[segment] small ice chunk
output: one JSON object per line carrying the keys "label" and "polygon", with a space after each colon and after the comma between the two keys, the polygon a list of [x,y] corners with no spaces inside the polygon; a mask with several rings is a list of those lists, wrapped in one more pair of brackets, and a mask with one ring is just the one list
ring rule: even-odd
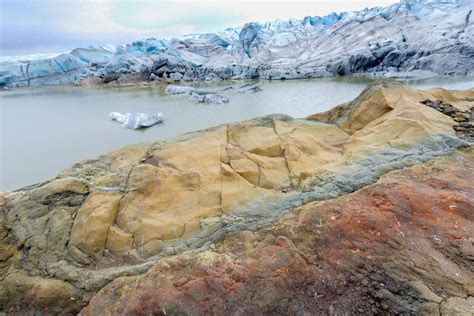
{"label": "small ice chunk", "polygon": [[239,87],[228,87],[221,90],[219,91],[222,92],[229,92],[246,93],[250,93],[262,91],[261,87],[260,89],[261,83],[257,83],[255,84],[246,84]]}
{"label": "small ice chunk", "polygon": [[144,113],[124,113],[124,114],[117,112],[110,112],[109,117],[113,120],[115,120],[121,123],[123,128],[132,129],[136,129],[144,127],[148,127],[161,122],[164,120],[164,115],[161,113],[148,114]]}
{"label": "small ice chunk", "polygon": [[229,102],[229,98],[225,96],[217,94],[201,94],[195,93],[193,92],[189,98],[189,101],[193,102],[202,103],[209,103],[222,104],[227,103]]}
{"label": "small ice chunk", "polygon": [[165,90],[165,94],[166,93],[170,95],[175,94],[189,94],[196,90],[195,88],[187,86],[169,85],[168,85]]}
{"label": "small ice chunk", "polygon": [[258,92],[262,91],[261,87],[260,89],[261,83],[256,83],[258,84],[246,84],[237,88],[236,92],[241,93],[251,93]]}

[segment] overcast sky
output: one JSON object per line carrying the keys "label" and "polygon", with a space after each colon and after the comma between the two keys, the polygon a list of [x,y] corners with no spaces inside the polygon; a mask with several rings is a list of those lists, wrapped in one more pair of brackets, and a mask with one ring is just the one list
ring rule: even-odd
{"label": "overcast sky", "polygon": [[0,55],[19,55],[37,53],[51,53],[69,51],[74,48],[90,45],[117,44],[126,43],[136,39],[151,37],[168,38],[191,33],[217,31],[232,26],[237,26],[252,21],[269,21],[277,19],[300,18],[309,15],[325,15],[334,11],[339,12],[365,9],[365,7],[386,6],[398,1],[394,0],[338,0],[334,1],[322,0],[271,1],[267,0],[252,1],[248,0],[221,0],[213,1],[189,0],[0,0]]}

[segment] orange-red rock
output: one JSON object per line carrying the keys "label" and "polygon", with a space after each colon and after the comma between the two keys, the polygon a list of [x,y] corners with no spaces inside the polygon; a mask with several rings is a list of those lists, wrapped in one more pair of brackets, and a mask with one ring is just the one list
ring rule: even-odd
{"label": "orange-red rock", "polygon": [[161,259],[149,272],[139,278],[122,278],[113,282],[100,291],[83,311],[82,315],[113,314],[139,314],[154,313],[202,315],[207,314],[371,314],[400,313],[453,314],[456,310],[468,315],[473,310],[474,273],[472,269],[474,226],[474,153],[472,149],[427,164],[388,174],[373,185],[335,200],[309,204],[285,216],[275,225],[255,232],[245,231],[228,236],[216,245],[215,250]]}

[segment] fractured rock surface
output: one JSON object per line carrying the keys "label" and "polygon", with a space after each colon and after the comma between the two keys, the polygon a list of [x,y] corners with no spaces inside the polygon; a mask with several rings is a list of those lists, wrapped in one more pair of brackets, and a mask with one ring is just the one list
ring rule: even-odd
{"label": "fractured rock surface", "polygon": [[468,110],[462,110],[458,109],[450,104],[445,103],[441,101],[424,100],[420,102],[439,111],[442,113],[451,117],[459,124],[454,126],[453,127],[458,137],[465,139],[471,142],[474,142],[474,107],[472,107]]}
{"label": "fractured rock surface", "polygon": [[256,231],[243,231],[229,235],[214,248],[196,255],[186,254],[161,260],[143,276],[118,278],[100,291],[83,311],[81,315],[156,313],[202,315],[211,314],[309,314],[313,315],[384,314],[469,315],[474,311],[474,272],[472,268],[474,224],[473,220],[474,200],[474,153],[471,149],[451,156],[383,176],[376,184],[332,201],[310,203],[284,216],[273,226]]}
{"label": "fractured rock surface", "polygon": [[[387,172],[417,165],[471,145],[457,137],[453,128],[458,123],[450,117],[421,103],[424,99],[439,100],[461,110],[469,109],[473,104],[474,90],[448,91],[443,89],[414,90],[389,80],[370,85],[354,101],[306,119],[296,119],[283,115],[266,116],[242,123],[224,125],[148,145],[132,145],[96,158],[81,162],[64,171],[57,178],[13,192],[0,197],[0,311],[32,312],[36,310],[51,313],[62,311],[67,301],[68,311],[77,312],[89,303],[92,296],[111,282],[113,296],[132,286],[129,282],[148,282],[146,272],[153,273],[169,260],[199,260],[199,265],[186,265],[198,274],[201,263],[234,256],[231,248],[224,248],[235,236],[248,235],[250,239],[261,233],[263,241],[272,223],[301,214],[301,210],[318,205],[339,205],[338,208],[358,207],[346,195],[377,182]],[[377,261],[371,267],[398,290],[390,289],[379,304],[355,305],[349,299],[343,305],[320,305],[344,312],[355,306],[368,313],[374,308],[395,311],[395,298],[405,299],[412,294],[412,288],[401,284],[404,276],[384,271]],[[467,231],[459,236],[463,241],[472,231],[472,151],[454,155],[452,168],[464,168],[463,180],[456,192],[447,184],[446,202],[452,192],[464,207]],[[459,298],[469,305],[470,282],[449,292],[421,279],[413,288],[425,290],[427,297],[446,297],[446,301],[434,302],[448,309],[454,306]],[[266,309],[265,304],[287,294],[280,311],[291,311],[297,307],[286,288],[270,284],[256,292],[268,296],[258,300],[258,296],[249,300],[263,306],[249,305],[249,312],[277,312]],[[162,292],[136,291],[136,301],[147,300],[139,295],[150,295],[150,300],[170,309]],[[111,304],[108,298],[110,287],[104,289],[86,312],[100,311],[101,304]],[[425,199],[423,191],[403,200],[408,206],[401,206],[402,216],[417,217],[406,199]],[[313,266],[301,273],[301,279],[318,282],[320,276]],[[334,236],[320,237],[327,252],[340,246]],[[292,227],[301,233],[300,238],[311,241],[318,237],[312,227],[304,235],[304,225]],[[406,303],[400,311],[417,311],[425,307],[424,301]],[[462,180],[452,178],[462,171],[439,175],[441,181],[454,181],[452,187]],[[191,289],[193,303],[213,294]],[[321,256],[316,248],[306,253],[316,257],[308,259],[317,266]],[[312,295],[319,300],[329,290],[319,285]],[[378,244],[375,254],[388,252],[392,244]],[[290,269],[294,260],[301,260],[292,255],[280,269]],[[433,260],[444,267],[453,265],[438,255]],[[268,266],[265,257],[261,261],[247,264],[256,268]],[[117,301],[116,309],[126,313],[124,297]],[[443,233],[437,221],[432,223],[432,234]],[[451,165],[449,158],[443,158],[435,166]],[[376,243],[378,235],[365,235],[369,243]],[[207,314],[212,306],[203,306],[197,311]],[[239,295],[250,295],[245,283]],[[400,183],[400,193],[413,194]],[[383,290],[370,283],[363,288]],[[424,203],[439,203],[430,197]],[[172,269],[166,277],[175,278]],[[430,174],[422,179],[432,182]],[[348,266],[353,259],[344,257]],[[404,232],[411,233],[409,223]],[[237,307],[242,297],[234,300]],[[446,251],[455,251],[445,244]],[[427,170],[439,174],[439,169]],[[296,301],[303,302],[306,294]]]}

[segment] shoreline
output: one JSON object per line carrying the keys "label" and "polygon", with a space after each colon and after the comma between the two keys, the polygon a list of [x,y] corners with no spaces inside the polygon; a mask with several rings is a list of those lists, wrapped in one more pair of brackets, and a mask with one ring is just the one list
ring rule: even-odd
{"label": "shoreline", "polygon": [[[212,124],[204,127],[200,127],[196,129],[184,130],[186,131],[169,136],[160,136],[161,132],[157,132],[153,129],[150,135],[158,134],[154,139],[149,137],[141,138],[132,137],[133,140],[126,142],[117,142],[116,146],[110,147],[109,146],[104,150],[100,150],[102,146],[95,150],[87,150],[91,153],[80,158],[82,159],[86,159],[90,157],[96,157],[104,152],[106,152],[128,145],[139,143],[152,143],[158,139],[162,141],[168,141],[173,139],[184,133],[191,133],[210,128],[224,124],[228,124],[242,122],[242,119],[234,119],[227,123],[217,123],[217,125]],[[163,91],[166,85],[166,84],[159,83],[155,86],[143,86],[121,87],[114,86],[112,87],[97,88],[95,87],[91,88],[91,91],[97,90],[112,91],[112,94],[115,88],[126,93],[130,88],[133,92],[135,89],[146,89],[143,91],[148,91],[148,89],[153,89],[149,91],[156,91],[165,98],[172,100],[176,98],[172,96],[165,96]],[[58,93],[62,93],[62,89],[84,89],[87,91],[90,89],[80,86],[53,86],[55,87],[37,88],[20,88],[15,90],[14,94],[28,94],[36,90],[37,93],[42,93],[44,88],[46,89],[45,93],[49,93],[47,89],[59,89]],[[314,111],[301,116],[295,115],[291,115],[297,119],[303,119],[309,116],[317,116],[316,114],[328,111],[328,108],[314,112]],[[57,173],[62,169],[66,168],[78,160],[68,156],[69,163],[65,164],[61,164],[61,168],[56,170]],[[10,190],[5,190],[5,192],[10,192],[33,184],[33,182],[27,182],[22,185],[10,187]],[[337,81],[340,80],[344,81],[354,79],[354,77],[338,77]],[[216,87],[216,84],[207,84],[197,83],[198,86],[203,87],[208,86]],[[279,113],[286,113],[282,111],[275,112],[272,112],[268,114],[262,114],[258,117]],[[307,79],[309,85],[314,81],[319,83],[319,79]],[[237,83],[235,82],[221,82],[217,83],[225,86],[231,83]],[[320,80],[332,82],[333,78],[325,78]],[[363,81],[372,82],[371,78],[362,78]],[[47,177],[43,177],[36,179],[40,180],[48,178]],[[134,135],[135,131],[130,131],[129,133]],[[179,124],[179,121],[176,121],[172,124]],[[333,109],[339,106],[337,105],[333,105]],[[454,77],[442,77],[445,78],[451,79]],[[121,130],[117,130],[118,134],[122,132]],[[464,78],[459,78],[462,83]],[[244,121],[251,118],[244,118]],[[48,177],[52,176],[55,174],[48,175]],[[277,84],[281,84],[280,80]],[[286,87],[283,84],[282,88]],[[157,131],[160,130],[159,126]],[[267,85],[267,82],[263,83]],[[221,106],[225,108],[225,105]],[[113,111],[115,109],[109,109]],[[60,156],[60,153],[56,154]],[[471,89],[474,88],[472,85]]]}
{"label": "shoreline", "polygon": [[0,87],[0,91],[25,91],[38,89],[59,88],[80,88],[93,90],[108,89],[159,88],[165,87],[168,85],[174,85],[200,87],[225,86],[247,82],[251,83],[262,82],[304,81],[319,80],[328,80],[343,81],[358,78],[362,80],[366,80],[368,84],[375,81],[391,79],[406,83],[412,81],[427,81],[441,79],[445,79],[474,81],[474,74],[460,75],[441,75],[433,73],[429,75],[424,75],[414,76],[409,72],[391,73],[379,72],[377,73],[367,73],[353,74],[341,76],[336,75],[332,76],[301,78],[277,79],[253,78],[238,78],[213,81],[198,80],[192,81],[182,81],[164,80],[160,78],[155,80],[137,80],[136,75],[141,75],[141,73],[135,73],[128,75],[124,75],[122,80],[117,79],[115,80],[104,82],[104,78],[92,76],[84,79],[76,83],[60,84],[42,85],[26,87],[27,86],[13,87]]}

